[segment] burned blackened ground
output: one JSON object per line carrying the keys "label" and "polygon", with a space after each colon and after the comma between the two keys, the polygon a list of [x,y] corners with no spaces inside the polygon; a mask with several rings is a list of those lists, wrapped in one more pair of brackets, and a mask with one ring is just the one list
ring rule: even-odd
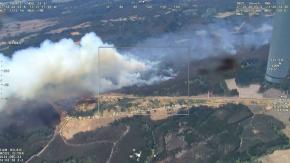
{"label": "burned blackened ground", "polygon": [[290,80],[288,79],[280,84],[270,84],[265,81],[265,76],[269,46],[267,45],[253,50],[242,49],[236,56],[223,55],[197,60],[190,61],[190,63],[175,69],[177,76],[165,81],[154,83],[150,85],[136,85],[125,87],[116,91],[127,94],[133,94],[143,96],[193,96],[210,93],[219,96],[233,96],[237,94],[227,87],[225,80],[234,78],[237,84],[243,88],[252,84],[257,84],[261,85],[261,91],[264,91],[270,88],[276,88],[285,91],[290,90]]}
{"label": "burned blackened ground", "polygon": [[1,122],[0,135],[0,148],[19,148],[23,150],[24,154],[23,160],[25,160],[33,154],[34,154],[44,147],[52,136],[56,126],[59,122],[60,118],[57,112],[55,112],[51,105],[46,103],[42,103],[34,101],[30,101],[21,106],[21,107],[14,110],[10,110],[6,112],[4,110],[0,115]]}

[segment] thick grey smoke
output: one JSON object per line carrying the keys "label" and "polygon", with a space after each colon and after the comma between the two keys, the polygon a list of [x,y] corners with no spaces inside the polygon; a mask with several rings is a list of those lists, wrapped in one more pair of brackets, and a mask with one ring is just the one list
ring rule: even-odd
{"label": "thick grey smoke", "polygon": [[[57,98],[62,96],[76,94],[83,91],[91,91],[96,92],[100,85],[100,91],[105,91],[119,88],[138,83],[143,82],[140,77],[142,73],[148,71],[154,65],[148,62],[143,62],[128,56],[122,55],[111,45],[102,42],[102,40],[93,33],[89,33],[82,38],[79,45],[75,43],[72,39],[63,39],[56,43],[46,40],[37,48],[29,48],[15,52],[11,58],[6,57],[2,54],[0,54],[0,58],[11,71],[5,78],[10,84],[6,93],[8,97],[15,97],[24,100],[29,100],[41,97],[48,98]],[[113,47],[111,48],[99,48],[101,47]]]}

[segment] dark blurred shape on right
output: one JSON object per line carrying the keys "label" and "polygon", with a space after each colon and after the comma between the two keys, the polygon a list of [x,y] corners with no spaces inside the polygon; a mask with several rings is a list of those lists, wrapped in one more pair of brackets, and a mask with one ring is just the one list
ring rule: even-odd
{"label": "dark blurred shape on right", "polygon": [[[266,73],[265,78],[268,82],[275,83],[280,83],[287,77],[289,68],[290,46],[290,13],[288,8],[287,11],[281,11],[277,9],[274,17],[273,24],[273,30],[271,43],[270,48],[270,53],[269,53],[267,69]],[[277,7],[279,3],[280,4],[283,5],[290,6],[290,0],[278,0],[277,3]]]}

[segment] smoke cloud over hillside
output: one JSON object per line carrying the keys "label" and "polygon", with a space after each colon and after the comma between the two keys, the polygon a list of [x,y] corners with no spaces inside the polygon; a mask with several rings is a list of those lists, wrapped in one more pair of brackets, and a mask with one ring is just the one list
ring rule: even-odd
{"label": "smoke cloud over hillside", "polygon": [[[89,92],[96,93],[99,87],[101,92],[120,88],[126,86],[137,84],[149,84],[158,81],[166,80],[175,75],[171,68],[166,67],[160,75],[163,60],[170,60],[177,64],[184,61],[188,61],[188,55],[192,58],[198,59],[221,54],[236,54],[239,48],[247,48],[258,47],[267,44],[270,39],[272,28],[268,23],[263,23],[254,26],[243,22],[239,26],[220,23],[214,23],[200,26],[174,33],[162,35],[158,37],[147,39],[135,47],[148,47],[148,49],[144,48],[133,48],[121,53],[115,49],[113,45],[106,44],[94,33],[86,34],[77,45],[72,39],[63,39],[56,43],[46,40],[37,48],[33,47],[18,51],[13,54],[11,59],[0,53],[0,58],[11,71],[5,78],[10,85],[6,92],[7,96],[23,100],[44,99],[56,99],[73,95],[77,95],[83,92]],[[150,48],[152,47],[171,47],[169,48]],[[162,73],[169,74],[162,77]],[[101,48],[103,47],[113,47],[111,48]]]}
{"label": "smoke cloud over hillside", "polygon": [[[134,84],[141,82],[140,75],[143,72],[147,71],[153,65],[120,54],[113,48],[98,48],[101,47],[112,47],[114,46],[103,43],[102,40],[93,33],[89,33],[82,38],[78,46],[72,39],[63,39],[56,43],[47,40],[42,43],[39,48],[29,48],[15,52],[11,58],[8,58],[1,54],[0,58],[11,71],[5,78],[10,85],[6,93],[10,97],[15,97],[24,100],[28,100],[41,97],[48,98],[56,98],[68,95],[76,94],[80,92],[89,91],[97,92],[98,86],[100,86],[100,91],[110,90]],[[100,74],[98,74],[98,68],[100,68]]]}
{"label": "smoke cloud over hillside", "polygon": [[164,60],[175,61],[178,56],[178,60],[187,60],[188,55],[194,59],[200,59],[223,54],[233,55],[237,53],[241,48],[258,48],[261,46],[268,44],[271,37],[272,29],[271,20],[260,20],[249,22],[241,21],[235,22],[219,20],[219,21],[210,24],[198,25],[187,28],[178,32],[166,34],[153,38],[149,38],[137,45],[137,46],[152,47],[160,46],[161,47],[171,47],[176,50],[165,51],[161,49],[159,53],[149,53],[140,51],[140,49],[133,49],[131,53],[139,55],[141,59],[142,58]]}

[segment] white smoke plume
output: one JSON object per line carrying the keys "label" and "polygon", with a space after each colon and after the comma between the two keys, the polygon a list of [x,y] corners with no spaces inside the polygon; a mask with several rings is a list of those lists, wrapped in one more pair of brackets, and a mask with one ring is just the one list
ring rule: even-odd
{"label": "white smoke plume", "polygon": [[[149,38],[142,42],[136,46],[154,47],[157,45],[163,47],[173,47],[170,51],[161,50],[160,53],[150,53],[153,55],[148,55],[148,53],[144,53],[138,49],[133,49],[131,53],[138,54],[141,58],[154,59],[176,61],[176,57],[178,57],[178,61],[182,59],[186,61],[188,56],[185,55],[190,53],[190,57],[194,59],[200,59],[223,54],[234,55],[242,48],[258,48],[269,43],[271,37],[272,29],[271,20],[257,19],[253,19],[250,23],[243,20],[236,21],[225,20],[221,20],[207,24],[201,25],[197,25],[189,27],[174,33],[168,33],[157,37]],[[190,50],[188,53],[188,47]]]}
{"label": "white smoke plume", "polygon": [[115,48],[100,48],[103,47],[114,47],[102,42],[102,40],[93,33],[88,33],[80,40],[80,44],[76,44],[72,39],[63,39],[58,42],[54,43],[48,40],[44,41],[38,48],[29,48],[15,52],[10,59],[2,54],[0,54],[0,60],[2,60],[4,65],[9,68],[11,72],[5,78],[10,85],[6,91],[7,97],[12,97],[19,98],[23,100],[28,100],[43,97],[49,98],[71,94],[76,94],[82,91],[91,91],[96,92],[100,85],[100,91],[105,91],[142,82],[140,78],[141,73],[147,71],[153,65],[119,54]]}
{"label": "white smoke plume", "polygon": [[[15,52],[10,59],[2,54],[0,54],[0,60],[4,61],[4,65],[12,71],[7,78],[8,82],[10,86],[6,92],[8,97],[15,97],[24,100],[28,100],[38,98],[56,98],[65,97],[83,92],[91,92],[96,93],[99,87],[101,92],[120,88],[126,86],[137,84],[149,84],[169,79],[177,74],[170,67],[162,66],[162,61],[171,61],[177,65],[183,65],[189,61],[189,56],[193,59],[199,59],[222,54],[228,54],[232,55],[236,54],[239,48],[247,48],[258,47],[269,43],[272,27],[268,21],[263,23],[250,24],[245,22],[241,22],[234,24],[223,22],[214,23],[205,25],[199,25],[190,29],[185,29],[174,33],[164,34],[155,38],[150,38],[137,44],[136,48],[132,48],[121,54],[111,45],[102,42],[102,40],[93,33],[86,34],[81,40],[80,44],[76,44],[72,39],[63,39],[58,42],[54,43],[48,40],[44,41],[38,48],[29,48]],[[169,48],[153,48],[155,47],[171,47]],[[171,74],[166,77],[161,74]],[[111,48],[101,48],[103,47],[113,47]]]}

